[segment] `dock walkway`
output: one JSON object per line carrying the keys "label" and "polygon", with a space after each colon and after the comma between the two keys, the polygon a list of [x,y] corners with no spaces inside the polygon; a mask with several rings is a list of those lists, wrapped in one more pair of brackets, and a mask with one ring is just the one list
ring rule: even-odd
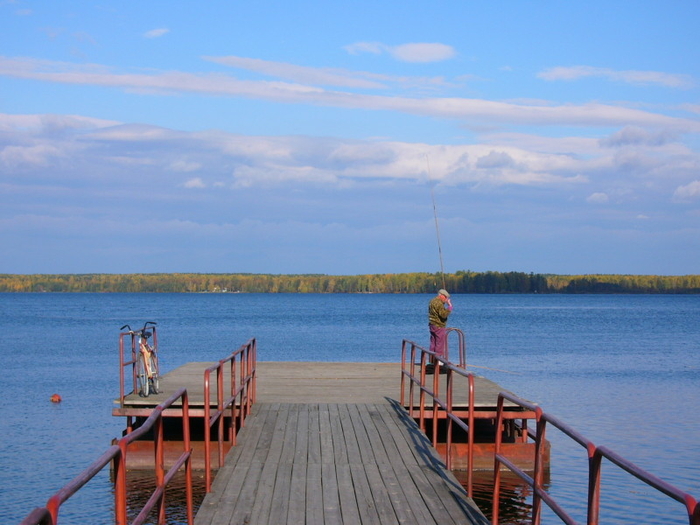
{"label": "dock walkway", "polygon": [[196,516],[195,525],[252,524],[420,524],[484,524],[488,523],[453,475],[448,471],[426,437],[397,402],[387,399],[379,403],[257,403],[239,435],[239,444],[230,451],[214,482],[211,493],[207,494]]}
{"label": "dock walkway", "polygon": [[[396,363],[343,363],[257,362],[256,402],[237,438],[238,444],[230,450],[195,518],[195,525],[332,524],[488,524],[486,520],[415,422],[400,403],[401,365]],[[190,414],[201,417],[204,400],[202,385],[203,370],[212,363],[189,363],[165,375],[161,381],[163,393],[145,398],[130,394],[123,407],[115,407],[113,414],[119,416],[145,416],[175,388],[185,386],[190,394]],[[488,415],[494,411],[499,385],[478,376],[476,407]],[[466,391],[461,387],[454,404],[466,403]]]}

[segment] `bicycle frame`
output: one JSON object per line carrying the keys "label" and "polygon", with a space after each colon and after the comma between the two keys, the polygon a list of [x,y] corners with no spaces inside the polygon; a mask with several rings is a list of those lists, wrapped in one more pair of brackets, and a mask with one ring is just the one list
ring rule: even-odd
{"label": "bicycle frame", "polygon": [[[121,330],[128,328],[128,331],[124,331],[119,334],[120,379],[120,392],[119,403],[123,408],[126,395],[138,392],[138,361],[140,354],[140,345],[141,335],[146,329],[151,332],[153,342],[150,346],[155,358],[156,370],[159,374],[158,365],[158,343],[157,328],[154,322],[148,322],[144,323],[144,327],[138,330],[132,330],[128,325],[124,325]],[[127,392],[125,387],[126,379],[125,368],[131,365],[131,371],[132,387],[131,392]],[[130,346],[130,360],[125,356]]]}

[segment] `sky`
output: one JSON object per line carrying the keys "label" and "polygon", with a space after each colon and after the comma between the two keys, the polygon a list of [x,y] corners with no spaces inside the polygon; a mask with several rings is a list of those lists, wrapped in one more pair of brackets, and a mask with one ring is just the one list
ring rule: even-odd
{"label": "sky", "polygon": [[700,268],[700,3],[696,0],[652,1],[365,1],[224,1],[0,0],[0,273],[248,273],[349,275],[404,272],[507,271],[564,274],[699,274]]}

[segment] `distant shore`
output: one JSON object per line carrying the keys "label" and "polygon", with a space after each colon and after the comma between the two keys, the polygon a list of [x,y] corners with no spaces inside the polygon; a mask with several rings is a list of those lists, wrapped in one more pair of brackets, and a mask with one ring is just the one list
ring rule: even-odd
{"label": "distant shore", "polygon": [[452,293],[513,294],[575,294],[579,293],[618,294],[700,294],[700,275],[670,276],[644,275],[559,275],[518,272],[476,272],[465,270],[449,274],[419,272],[396,274],[338,275],[312,274],[185,273],[80,274],[0,274],[0,292],[25,293],[38,292],[151,293],[434,293],[440,288],[445,288]]}

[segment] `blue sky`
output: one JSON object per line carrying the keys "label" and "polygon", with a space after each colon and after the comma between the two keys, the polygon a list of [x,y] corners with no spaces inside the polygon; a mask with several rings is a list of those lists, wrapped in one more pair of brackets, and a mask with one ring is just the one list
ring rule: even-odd
{"label": "blue sky", "polygon": [[351,2],[121,2],[0,0],[0,273],[252,272],[350,274],[440,271],[433,198],[436,205],[445,270],[508,271],[559,273],[698,274],[700,257],[700,4],[696,1],[656,2],[355,1]]}

